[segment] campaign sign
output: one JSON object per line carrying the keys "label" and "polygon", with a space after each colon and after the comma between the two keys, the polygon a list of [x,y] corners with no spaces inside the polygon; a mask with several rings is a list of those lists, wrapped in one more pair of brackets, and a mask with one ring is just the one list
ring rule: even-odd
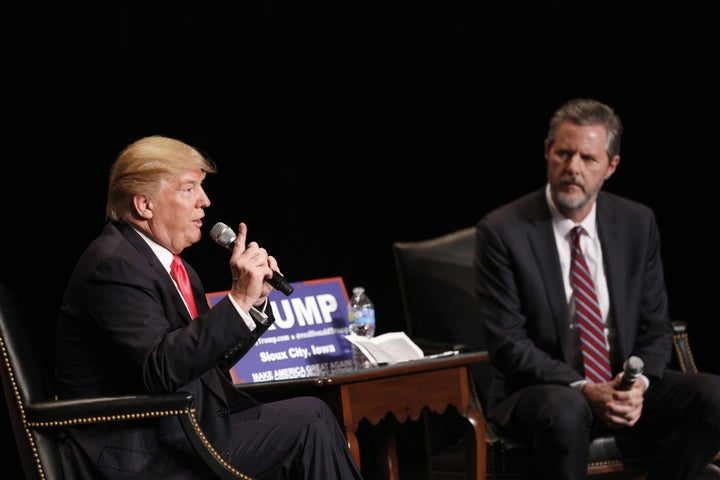
{"label": "campaign sign", "polygon": [[[351,371],[353,366],[351,344],[344,338],[347,333],[348,321],[347,307],[349,300],[345,286],[341,276],[322,279],[291,283],[295,291],[288,297],[274,289],[269,296],[269,305],[272,310],[275,321],[243,358],[232,367],[230,373],[236,384],[292,379],[327,375]],[[207,297],[211,306],[227,295],[228,291],[208,293]]]}

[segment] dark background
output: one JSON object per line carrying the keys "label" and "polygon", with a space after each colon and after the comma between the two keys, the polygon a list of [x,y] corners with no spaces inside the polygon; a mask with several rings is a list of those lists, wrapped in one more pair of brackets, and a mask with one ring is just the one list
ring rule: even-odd
{"label": "dark background", "polygon": [[716,344],[717,315],[712,313],[717,281],[709,270],[717,265],[716,229],[718,106],[718,39],[712,15],[694,2],[466,2],[455,0],[436,2],[267,2],[187,0],[171,2],[102,1],[50,6],[26,5],[6,18],[22,32],[5,42],[6,110],[3,209],[2,281],[38,314],[31,318],[51,364],[53,356],[52,332],[63,289],[78,256],[103,226],[107,177],[111,162],[128,143],[152,133],[173,136],[199,148],[218,164],[219,172],[208,177],[205,187],[213,203],[206,213],[204,240],[183,253],[204,278],[207,292],[228,288],[227,252],[212,243],[208,231],[219,220],[236,229],[240,220],[249,224],[249,238],[266,246],[290,281],[342,276],[348,289],[362,284],[376,304],[378,333],[404,329],[391,249],[393,241],[423,239],[473,224],[491,209],[545,183],[542,143],[551,112],[570,97],[589,96],[611,104],[621,116],[626,127],[620,167],[605,189],[644,202],[655,210],[661,229],[671,315],[688,322],[699,368],[720,373]]}

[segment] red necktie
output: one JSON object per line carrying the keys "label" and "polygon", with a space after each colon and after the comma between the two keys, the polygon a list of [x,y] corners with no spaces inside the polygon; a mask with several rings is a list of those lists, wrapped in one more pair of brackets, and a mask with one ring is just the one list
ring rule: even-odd
{"label": "red necktie", "polygon": [[198,316],[198,314],[189,279],[186,271],[181,259],[178,255],[174,255],[172,260],[170,272],[172,277],[178,285],[179,289],[182,294],[193,319]]}
{"label": "red necktie", "polygon": [[594,285],[591,276],[580,247],[580,241],[583,231],[582,227],[578,226],[571,231],[573,243],[571,258],[571,282],[582,347],[585,375],[587,379],[595,383],[602,383],[610,380],[612,376],[601,313]]}

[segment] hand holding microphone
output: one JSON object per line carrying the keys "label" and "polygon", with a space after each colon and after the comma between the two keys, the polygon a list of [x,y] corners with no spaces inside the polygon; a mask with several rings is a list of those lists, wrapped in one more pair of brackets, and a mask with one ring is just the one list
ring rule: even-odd
{"label": "hand holding microphone", "polygon": [[643,374],[644,362],[638,356],[630,356],[625,362],[623,366],[623,374],[621,378],[620,383],[617,388],[617,390],[627,390],[631,389],[636,380]]}
{"label": "hand holding microphone", "polygon": [[[210,235],[216,243],[232,251],[237,240],[237,236],[231,228],[222,222],[218,222],[211,228]],[[276,289],[288,296],[294,291],[293,287],[288,283],[284,277],[273,270],[272,278],[265,280]]]}

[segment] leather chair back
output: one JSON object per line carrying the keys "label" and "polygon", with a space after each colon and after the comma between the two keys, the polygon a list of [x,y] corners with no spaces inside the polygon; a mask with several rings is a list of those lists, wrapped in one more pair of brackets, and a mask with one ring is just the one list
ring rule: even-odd
{"label": "leather chair back", "polygon": [[0,352],[2,356],[2,365],[0,373],[11,424],[25,477],[29,479],[62,479],[62,473],[58,447],[52,432],[34,430],[27,427],[24,405],[54,400],[55,396],[52,382],[36,342],[31,338],[27,326],[27,318],[16,297],[4,285],[0,285]]}

